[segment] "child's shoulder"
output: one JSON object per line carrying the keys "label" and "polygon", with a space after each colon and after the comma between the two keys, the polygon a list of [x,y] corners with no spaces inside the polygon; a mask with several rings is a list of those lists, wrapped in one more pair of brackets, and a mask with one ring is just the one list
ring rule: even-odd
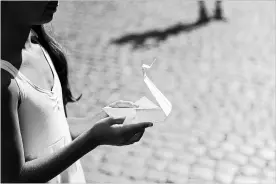
{"label": "child's shoulder", "polygon": [[4,87],[8,87],[10,82],[14,77],[8,72],[5,70],[1,68],[1,88]]}
{"label": "child's shoulder", "polygon": [[19,93],[19,88],[17,86],[16,82],[14,78],[10,73],[5,70],[1,68],[1,92],[8,92],[14,95],[18,95]]}

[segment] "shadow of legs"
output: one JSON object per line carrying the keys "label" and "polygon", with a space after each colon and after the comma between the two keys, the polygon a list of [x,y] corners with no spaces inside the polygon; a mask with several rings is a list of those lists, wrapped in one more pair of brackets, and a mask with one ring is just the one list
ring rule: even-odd
{"label": "shadow of legs", "polygon": [[129,43],[132,44],[132,45],[134,49],[138,49],[144,47],[148,43],[146,43],[148,39],[153,39],[156,44],[154,45],[158,45],[162,42],[166,41],[166,39],[170,36],[175,36],[184,32],[187,33],[195,30],[207,25],[212,21],[217,20],[225,20],[222,16],[221,0],[216,2],[215,13],[214,17],[209,17],[207,11],[204,0],[199,0],[198,3],[199,7],[198,12],[198,17],[197,21],[189,23],[179,23],[171,26],[164,29],[156,29],[150,30],[140,33],[133,33],[127,34],[121,37],[111,40],[111,43],[114,44],[121,45]]}
{"label": "shadow of legs", "polygon": [[209,21],[209,19],[207,11],[205,4],[205,1],[201,0],[199,2],[198,0],[199,10],[199,17],[197,23],[205,23]]}
{"label": "shadow of legs", "polygon": [[220,20],[225,21],[226,20],[223,15],[223,11],[222,4],[221,0],[217,0],[215,4],[214,17],[213,18],[217,20]]}

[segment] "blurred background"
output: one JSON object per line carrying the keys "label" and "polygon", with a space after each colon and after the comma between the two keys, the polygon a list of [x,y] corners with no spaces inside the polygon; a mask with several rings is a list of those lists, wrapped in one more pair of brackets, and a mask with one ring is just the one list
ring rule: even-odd
{"label": "blurred background", "polygon": [[155,57],[157,60],[148,74],[151,79],[167,98],[171,101],[173,108],[171,115],[165,122],[156,124],[146,131],[140,142],[130,146],[120,147],[100,146],[81,159],[88,183],[171,183],[250,184],[275,184],[275,94],[275,0],[224,1],[220,3],[213,0],[204,1],[188,0],[150,0],[124,1],[61,1],[54,20],[47,26],[55,37],[64,47],[69,61],[71,86],[75,96],[84,95],[79,102],[68,105],[69,116],[83,117],[92,115],[111,102],[121,99],[135,101],[144,95],[156,103],[144,83],[141,68],[142,63],[150,64]]}

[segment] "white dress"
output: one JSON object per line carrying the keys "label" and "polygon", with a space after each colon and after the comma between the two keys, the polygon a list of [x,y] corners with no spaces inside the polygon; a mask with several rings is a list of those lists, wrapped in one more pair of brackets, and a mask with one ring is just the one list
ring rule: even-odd
{"label": "white dress", "polygon": [[[60,82],[57,73],[49,56],[45,50],[41,47],[48,63],[54,75],[54,85],[51,91],[40,88],[34,84],[11,64],[7,61],[1,60],[1,67],[12,75],[13,75],[20,91],[21,103],[18,111],[21,134],[23,142],[25,158],[33,159],[52,154],[72,141],[63,105],[62,91]],[[86,183],[84,173],[81,164],[79,159],[67,169],[48,182],[59,183]]]}

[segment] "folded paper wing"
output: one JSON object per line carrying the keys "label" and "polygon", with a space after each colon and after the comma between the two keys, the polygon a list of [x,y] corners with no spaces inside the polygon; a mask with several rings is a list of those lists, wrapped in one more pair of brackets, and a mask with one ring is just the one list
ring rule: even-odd
{"label": "folded paper wing", "polygon": [[120,108],[104,107],[103,109],[109,116],[114,117],[122,117],[126,116],[128,120],[135,123],[140,122],[161,122],[165,120],[168,116],[172,110],[172,106],[170,102],[159,90],[147,76],[146,73],[146,69],[150,69],[153,63],[150,66],[143,64],[142,68],[144,77],[144,81],[147,86],[155,98],[159,105],[159,106],[156,105],[147,98],[146,97],[142,97],[142,98],[135,102],[135,104],[139,106],[139,108]]}
{"label": "folded paper wing", "polygon": [[155,97],[156,100],[166,115],[167,116],[169,115],[172,109],[172,106],[170,102],[160,91],[155,85],[147,76],[144,68],[146,68],[147,67],[143,67],[144,65],[142,66],[144,75],[144,81],[154,97]]}

